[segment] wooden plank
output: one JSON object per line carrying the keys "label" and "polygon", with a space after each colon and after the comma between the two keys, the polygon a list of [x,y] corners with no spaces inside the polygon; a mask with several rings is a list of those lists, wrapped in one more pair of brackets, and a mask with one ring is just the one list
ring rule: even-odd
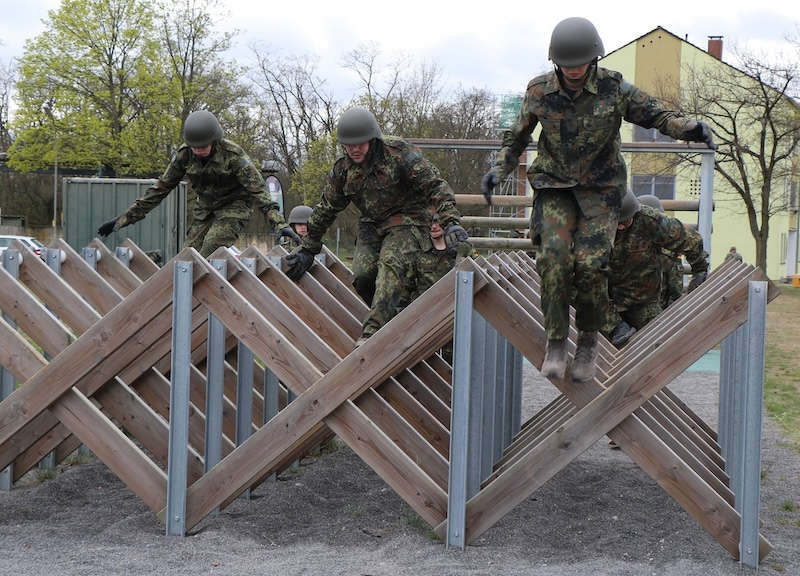
{"label": "wooden plank", "polygon": [[96,262],[97,271],[122,296],[126,296],[132,292],[141,285],[142,281],[112,253],[105,244],[96,238],[89,243],[89,247],[96,248],[101,256]]}
{"label": "wooden plank", "polygon": [[323,244],[322,253],[326,256],[325,264],[353,293],[357,295],[357,293],[353,284],[353,276],[352,272],[342,260],[338,256],[325,246]]}
{"label": "wooden plank", "polygon": [[726,464],[719,451],[710,445],[698,434],[673,412],[671,408],[666,404],[656,395],[650,399],[649,404],[657,411],[659,415],[653,414],[657,419],[660,416],[669,421],[670,426],[680,432],[679,438],[691,444],[686,447],[693,451],[699,451],[719,468],[721,473]]}
{"label": "wooden plank", "polygon": [[716,431],[700,417],[673,392],[667,387],[660,392],[672,402],[680,410],[686,415],[691,422],[704,431],[709,439],[718,442],[718,435]]}
{"label": "wooden plank", "polygon": [[341,281],[332,271],[317,262],[310,268],[309,273],[323,286],[349,311],[361,322],[365,322],[370,310],[364,301]]}
{"label": "wooden plank", "polygon": [[450,408],[446,405],[426,386],[410,371],[404,371],[396,375],[397,380],[416,400],[446,428],[449,430],[451,413]]}
{"label": "wooden plank", "polygon": [[449,381],[447,381],[426,362],[423,361],[410,368],[410,371],[424,384],[448,407],[451,405],[452,391]]}
{"label": "wooden plank", "polygon": [[56,242],[56,247],[66,254],[66,259],[61,264],[61,277],[70,285],[77,290],[80,294],[99,314],[104,315],[116,306],[121,300],[121,295],[101,276],[67,243],[62,238]]}
{"label": "wooden plank", "polygon": [[534,426],[544,418],[548,417],[553,411],[559,409],[564,404],[570,402],[564,394],[560,394],[551,401],[522,424],[518,436],[524,434],[527,428]]}
{"label": "wooden plank", "polygon": [[441,355],[437,353],[426,359],[426,361],[449,385],[452,381],[452,367],[443,359]]}
{"label": "wooden plank", "polygon": [[394,379],[390,379],[377,388],[377,392],[406,420],[411,424],[418,433],[444,457],[448,459],[450,437],[448,428],[442,424],[412,395]]}
{"label": "wooden plank", "polygon": [[134,242],[130,238],[126,238],[120,245],[131,250],[131,258],[129,264],[131,271],[142,281],[147,279],[158,271],[160,267]]}

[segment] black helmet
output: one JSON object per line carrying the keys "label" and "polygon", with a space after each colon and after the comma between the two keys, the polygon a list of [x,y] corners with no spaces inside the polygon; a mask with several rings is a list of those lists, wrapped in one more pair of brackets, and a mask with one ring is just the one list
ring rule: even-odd
{"label": "black helmet", "polygon": [[664,211],[661,201],[657,196],[650,194],[638,196],[638,199],[641,204],[649,206],[663,213]]}
{"label": "black helmet", "polygon": [[640,207],[640,202],[629,188],[623,198],[618,221],[623,222],[631,219]]}
{"label": "black helmet", "polygon": [[310,216],[313,210],[310,206],[302,205],[298,205],[293,208],[290,212],[288,220],[288,224],[307,224]]}
{"label": "black helmet", "polygon": [[281,165],[275,160],[273,159],[263,160],[261,167],[261,172],[272,173],[276,173],[280,171]]}
{"label": "black helmet", "polygon": [[361,144],[376,138],[382,140],[383,136],[379,126],[375,117],[370,111],[362,107],[354,107],[344,112],[338,122],[337,127],[337,138],[340,144],[347,145],[354,145]]}
{"label": "black helmet", "polygon": [[549,59],[559,66],[566,67],[572,67],[584,65],[605,55],[603,44],[595,27],[589,20],[579,17],[572,17],[561,21],[555,27],[552,33],[549,51]]}
{"label": "black helmet", "polygon": [[222,129],[216,117],[210,112],[206,110],[200,110],[191,113],[186,119],[184,125],[184,141],[191,147],[201,148],[207,146],[215,141],[222,139],[223,134]]}

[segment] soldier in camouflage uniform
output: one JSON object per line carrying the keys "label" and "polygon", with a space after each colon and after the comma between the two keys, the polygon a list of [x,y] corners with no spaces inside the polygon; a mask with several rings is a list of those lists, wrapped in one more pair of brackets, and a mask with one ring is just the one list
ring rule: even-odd
{"label": "soldier in camouflage uniform", "polygon": [[552,33],[549,56],[556,66],[555,71],[534,78],[528,85],[518,118],[512,128],[505,133],[495,166],[483,178],[482,191],[490,203],[493,187],[517,167],[519,157],[525,150],[537,125],[541,125],[536,158],[527,174],[535,194],[530,237],[541,239],[541,251],[537,263],[542,282],[542,305],[548,342],[541,372],[547,377],[563,378],[566,371],[566,341],[569,325],[569,300],[574,288],[578,342],[572,369],[572,379],[591,380],[595,371],[597,332],[602,326],[609,306],[606,273],[621,200],[626,188],[626,167],[620,152],[619,127],[623,119],[646,128],[654,127],[674,138],[713,144],[711,133],[706,124],[683,118],[664,108],[659,102],[625,81],[619,73],[598,67],[596,60],[604,55],[602,42],[593,24],[584,18],[569,18],[559,23]]}
{"label": "soldier in camouflage uniform", "polygon": [[[661,255],[662,285],[660,302],[662,310],[665,309],[682,295],[683,289],[683,266],[682,259],[680,254],[675,254],[667,250],[663,250]],[[649,194],[637,197],[640,203],[651,207],[663,214],[665,213],[660,199],[656,195]]]}
{"label": "soldier in camouflage uniform", "polygon": [[288,223],[299,238],[296,242],[294,239],[285,238],[283,245],[287,250],[292,250],[299,247],[303,238],[308,235],[308,220],[310,215],[313,210],[310,206],[298,205],[289,212]]}
{"label": "soldier in camouflage uniform", "polygon": [[187,178],[197,198],[193,213],[193,221],[187,233],[185,244],[194,247],[204,256],[208,256],[221,246],[232,246],[250,218],[254,202],[258,205],[267,219],[279,230],[279,236],[297,237],[294,231],[285,223],[278,206],[270,197],[261,174],[244,151],[234,142],[224,139],[221,126],[213,114],[205,110],[192,112],[184,123],[184,144],[178,149],[164,173],[124,214],[101,225],[97,232],[101,236],[107,236],[113,231],[141,220],[162,201],[183,178]]}
{"label": "soldier in camouflage uniform", "polygon": [[356,107],[345,112],[337,124],[337,138],[347,152],[335,162],[320,201],[314,208],[308,223],[308,235],[303,240],[300,248],[286,257],[287,273],[292,279],[298,280],[313,264],[314,255],[321,251],[322,237],[337,215],[351,203],[356,205],[361,214],[353,264],[354,284],[357,292],[371,308],[363,329],[361,342],[372,335],[410,302],[416,285],[415,273],[419,254],[430,249],[431,216],[428,207],[433,205],[445,230],[446,243],[451,246],[467,240],[467,233],[461,226],[452,191],[434,166],[428,162],[417,148],[398,138],[383,135],[374,116],[364,108]]}
{"label": "soldier in camouflage uniform", "polygon": [[689,286],[690,292],[705,280],[708,266],[706,253],[703,249],[703,240],[697,232],[687,227],[678,219],[670,217],[647,205],[641,204],[632,192],[628,191],[623,201],[609,265],[609,292],[611,296],[611,308],[603,330],[615,346],[620,347],[626,343],[632,333],[631,329],[640,329],[661,313],[662,269],[661,257],[665,250],[676,255],[683,254],[691,266],[693,277]]}

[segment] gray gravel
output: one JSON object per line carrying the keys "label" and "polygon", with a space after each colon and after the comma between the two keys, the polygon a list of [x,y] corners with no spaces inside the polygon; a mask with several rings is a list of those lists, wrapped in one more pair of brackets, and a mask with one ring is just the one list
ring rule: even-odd
{"label": "gray gravel", "polygon": [[[215,574],[322,575],[452,575],[479,574],[576,576],[585,574],[707,576],[747,573],[700,526],[619,450],[611,450],[603,438],[463,552],[445,550],[415,513],[346,447],[303,461],[300,468],[256,489],[251,502],[239,501],[216,517],[207,519],[187,538],[166,537],[152,513],[99,461],[66,469],[56,478],[0,494],[0,575]],[[777,428],[765,418],[763,455],[762,532],[776,547],[761,566],[762,574],[800,574],[800,455],[787,449]],[[716,422],[718,374],[686,373],[670,387],[710,423]],[[554,396],[555,389],[525,365],[524,409],[529,416]]]}

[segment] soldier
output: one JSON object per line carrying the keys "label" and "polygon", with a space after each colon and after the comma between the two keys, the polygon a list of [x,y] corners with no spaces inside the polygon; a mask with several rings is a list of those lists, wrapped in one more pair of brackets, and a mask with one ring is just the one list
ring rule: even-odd
{"label": "soldier", "polygon": [[738,253],[735,246],[731,246],[729,253],[725,257],[724,261],[733,260],[740,262],[744,261],[743,260],[741,254]]}
{"label": "soldier", "polygon": [[308,219],[313,209],[309,206],[303,205],[297,205],[290,212],[288,220],[288,223],[299,238],[300,241],[296,242],[289,240],[291,248],[293,249],[299,246],[301,241],[308,233]]}
{"label": "soldier", "polygon": [[279,238],[285,236],[296,239],[296,234],[285,222],[276,203],[271,200],[261,175],[245,152],[234,142],[224,139],[222,129],[216,117],[210,112],[203,110],[193,112],[186,118],[183,131],[185,143],[178,149],[164,173],[124,214],[102,224],[96,232],[102,237],[142,219],[162,201],[185,175],[198,198],[193,213],[193,221],[187,233],[185,244],[194,247],[204,256],[208,256],[221,246],[232,246],[250,218],[254,202],[258,205],[267,219],[279,230]]}
{"label": "soldier", "polygon": [[337,125],[337,138],[347,153],[336,160],[319,203],[315,206],[308,222],[308,235],[302,241],[301,247],[286,257],[287,274],[296,281],[309,269],[322,246],[322,237],[339,212],[345,209],[351,202],[357,206],[361,214],[353,263],[354,283],[357,292],[371,308],[359,343],[373,334],[408,304],[413,295],[418,255],[431,247],[430,233],[431,217],[428,207],[433,205],[443,227],[447,246],[467,241],[467,233],[461,226],[452,191],[433,165],[428,162],[417,148],[398,138],[383,135],[373,114],[364,108],[357,107],[344,112]]}
{"label": "soldier", "polygon": [[584,18],[569,18],[556,25],[551,37],[549,57],[555,64],[555,71],[534,78],[528,85],[517,122],[505,135],[495,166],[482,179],[482,191],[490,204],[494,186],[517,167],[519,157],[529,144],[536,125],[541,123],[536,159],[527,172],[535,194],[531,223],[531,238],[541,238],[541,251],[537,263],[542,282],[542,305],[548,342],[541,372],[547,377],[563,378],[566,371],[566,342],[569,326],[569,301],[574,289],[578,343],[572,368],[572,379],[591,380],[595,371],[597,332],[602,326],[608,310],[608,296],[606,272],[620,205],[626,187],[626,167],[620,152],[619,127],[623,119],[646,128],[654,127],[673,138],[703,142],[713,147],[712,133],[704,123],[683,118],[665,108],[657,101],[624,80],[618,72],[598,67],[596,60],[604,55],[603,44],[593,24]]}
{"label": "soldier", "polygon": [[[680,254],[674,254],[666,250],[661,253],[662,285],[660,302],[662,310],[665,309],[682,295],[683,289],[683,264]],[[665,213],[660,199],[654,195],[649,194],[638,197],[640,203],[651,207],[663,214]]]}
{"label": "soldier", "polygon": [[623,200],[609,266],[609,289],[612,307],[603,330],[615,346],[620,347],[625,344],[635,330],[641,328],[663,311],[660,304],[662,273],[660,257],[665,249],[673,254],[684,254],[691,267],[693,276],[688,289],[692,291],[704,281],[707,275],[707,255],[703,249],[703,240],[697,232],[685,226],[680,220],[665,215],[650,206],[641,204],[632,192],[628,191]]}
{"label": "soldier", "polygon": [[439,216],[434,211],[430,231],[431,245],[430,249],[419,254],[417,265],[415,298],[427,290],[455,266],[458,257],[467,257],[473,255],[473,250],[471,245],[468,241],[460,243],[452,247],[447,246],[444,236],[444,231],[439,222]]}

